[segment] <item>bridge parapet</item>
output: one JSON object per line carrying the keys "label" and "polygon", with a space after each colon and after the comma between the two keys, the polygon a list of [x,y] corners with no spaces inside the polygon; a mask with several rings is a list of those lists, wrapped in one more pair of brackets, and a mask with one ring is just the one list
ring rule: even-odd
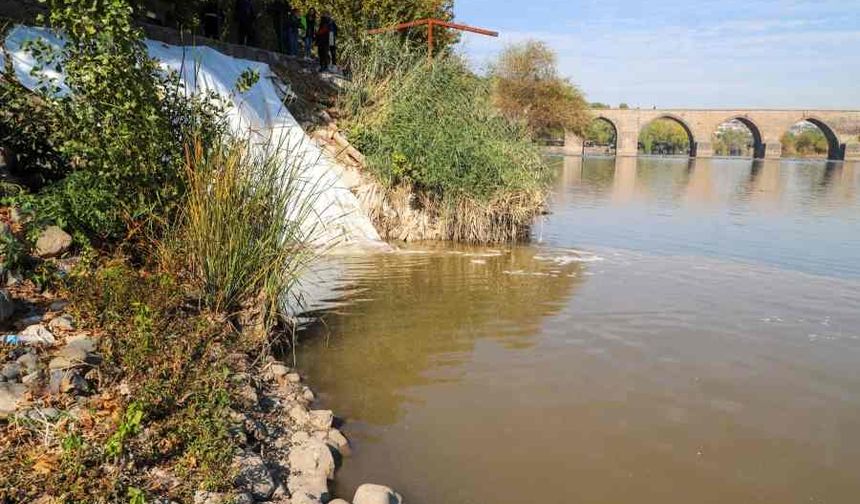
{"label": "bridge parapet", "polygon": [[[781,137],[795,124],[804,120],[812,122],[822,130],[829,143],[829,159],[860,160],[860,110],[837,110],[699,109],[597,109],[592,111],[594,117],[608,121],[616,130],[616,155],[621,156],[636,156],[638,152],[638,141],[640,132],[655,119],[668,118],[682,125],[690,138],[691,156],[710,157],[714,154],[712,138],[720,125],[731,120],[739,120],[749,128],[754,138],[754,158],[777,159],[782,155]],[[574,135],[567,134],[565,151],[572,154],[581,154],[583,141]]]}

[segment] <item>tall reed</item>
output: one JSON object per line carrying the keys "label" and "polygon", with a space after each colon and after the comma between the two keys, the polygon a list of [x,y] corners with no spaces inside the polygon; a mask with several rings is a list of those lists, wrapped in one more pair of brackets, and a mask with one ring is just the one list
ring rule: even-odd
{"label": "tall reed", "polygon": [[239,310],[243,303],[262,297],[265,320],[270,324],[280,315],[285,296],[293,295],[303,269],[316,254],[316,248],[312,245],[316,229],[313,208],[319,193],[315,181],[308,178],[304,166],[282,146],[260,145],[243,139],[227,139],[206,152],[198,141],[187,148],[185,167],[189,187],[182,215],[175,231],[172,252],[174,258],[181,261],[201,290],[202,298],[207,307],[219,312],[231,313]]}

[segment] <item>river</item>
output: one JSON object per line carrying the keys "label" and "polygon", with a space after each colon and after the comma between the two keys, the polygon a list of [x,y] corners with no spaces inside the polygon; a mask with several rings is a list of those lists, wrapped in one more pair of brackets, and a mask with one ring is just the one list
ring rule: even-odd
{"label": "river", "polygon": [[349,499],[357,485],[367,482],[387,484],[403,494],[407,504],[623,503],[854,503],[860,495],[860,165],[811,161],[694,160],[659,158],[559,158],[550,214],[535,226],[533,245],[479,248],[429,244],[406,247],[399,253],[337,259],[340,285],[324,320],[304,335],[297,362],[320,395],[317,407],[331,408],[342,418],[354,452],[337,474],[336,493]]}

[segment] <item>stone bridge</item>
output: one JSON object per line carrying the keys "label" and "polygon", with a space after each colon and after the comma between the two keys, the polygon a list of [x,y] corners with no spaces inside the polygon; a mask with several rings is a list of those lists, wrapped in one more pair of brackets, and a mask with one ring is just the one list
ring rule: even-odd
{"label": "stone bridge", "polygon": [[[729,121],[738,120],[749,128],[753,136],[754,158],[773,159],[780,158],[782,149],[780,139],[792,126],[801,121],[807,121],[819,127],[827,139],[829,146],[828,158],[834,160],[860,160],[860,110],[727,110],[665,109],[593,109],[592,114],[595,119],[605,120],[614,127],[616,134],[616,156],[637,156],[639,134],[645,126],[656,119],[665,118],[678,122],[686,131],[689,137],[692,157],[713,157],[712,137],[720,125]],[[583,139],[568,131],[565,135],[565,145],[561,152],[568,155],[581,155],[583,151]]]}

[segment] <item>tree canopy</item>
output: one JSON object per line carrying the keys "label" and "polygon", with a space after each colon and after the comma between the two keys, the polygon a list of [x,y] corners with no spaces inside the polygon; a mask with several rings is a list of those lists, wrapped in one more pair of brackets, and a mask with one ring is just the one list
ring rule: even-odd
{"label": "tree canopy", "polygon": [[494,104],[509,120],[520,122],[526,125],[534,137],[553,130],[566,129],[582,135],[589,122],[588,104],[582,92],[565,78],[558,75],[556,55],[546,44],[536,41],[529,41],[511,46],[504,50],[491,70]]}

